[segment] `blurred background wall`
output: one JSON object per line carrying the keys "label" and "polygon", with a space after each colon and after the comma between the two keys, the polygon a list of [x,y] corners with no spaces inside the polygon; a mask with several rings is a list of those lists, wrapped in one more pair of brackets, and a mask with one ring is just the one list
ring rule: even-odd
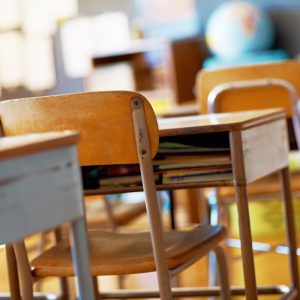
{"label": "blurred background wall", "polygon": [[[78,9],[77,16],[94,16],[109,11],[122,11],[127,15],[131,26],[140,26],[146,37],[155,37],[160,36],[170,41],[173,53],[176,59],[173,62],[173,66],[176,70],[175,79],[182,87],[178,87],[177,96],[184,101],[193,98],[192,86],[196,70],[201,69],[203,60],[211,54],[207,49],[204,38],[205,28],[208,19],[212,12],[222,3],[232,1],[212,0],[196,0],[189,2],[193,4],[193,11],[189,13],[188,18],[179,20],[167,22],[161,19],[159,14],[149,17],[147,6],[150,3],[153,7],[167,3],[176,3],[171,0],[100,0],[77,0]],[[300,0],[257,0],[255,1],[249,1],[265,11],[271,18],[276,29],[276,35],[274,48],[281,48],[285,50],[291,58],[299,57],[300,51]],[[10,89],[3,89],[2,94],[2,99],[25,97],[35,95],[44,95],[83,91],[86,87],[85,82],[86,78],[71,78],[66,73],[63,65],[64,61],[61,49],[61,41],[58,34],[53,34],[53,49],[54,53],[56,81],[54,86],[48,89],[37,91],[31,91],[27,88],[21,87]],[[169,5],[169,12],[176,11],[176,5]],[[190,78],[188,78],[187,70],[191,71]]]}

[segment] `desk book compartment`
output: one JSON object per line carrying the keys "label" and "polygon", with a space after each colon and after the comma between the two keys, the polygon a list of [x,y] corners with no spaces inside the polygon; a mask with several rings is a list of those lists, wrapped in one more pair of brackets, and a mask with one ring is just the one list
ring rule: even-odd
{"label": "desk book compartment", "polygon": [[228,133],[220,132],[206,134],[168,137],[161,138],[157,157],[154,161],[154,165],[159,169],[155,172],[161,173],[161,183],[164,184],[189,183],[195,182],[221,180],[228,180],[232,179],[232,171],[229,146],[229,138]]}
{"label": "desk book compartment", "polygon": [[[169,184],[221,180],[232,180],[232,171],[229,147],[229,139],[227,133],[210,133],[208,134],[201,134],[201,139],[196,135],[161,138],[158,152],[153,161],[153,167],[156,184]],[[138,165],[111,165],[109,166],[94,166],[82,167],[82,175],[85,190],[86,189],[136,187],[141,185],[142,182]]]}

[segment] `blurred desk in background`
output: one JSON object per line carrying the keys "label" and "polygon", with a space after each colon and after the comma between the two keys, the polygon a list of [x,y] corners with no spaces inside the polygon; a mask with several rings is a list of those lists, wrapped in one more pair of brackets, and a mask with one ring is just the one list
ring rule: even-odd
{"label": "blurred desk in background", "polygon": [[[175,41],[156,38],[133,40],[123,48],[117,51],[98,52],[92,58],[93,72],[87,79],[88,89],[93,90],[106,89],[119,89],[125,87],[129,90],[143,91],[164,90],[168,90],[171,100],[177,103],[186,103],[195,98],[193,90],[196,78],[196,75],[201,68],[204,59],[207,55],[203,46],[203,42],[197,37],[194,37]],[[108,67],[116,69],[119,65],[120,76],[110,76],[108,72]],[[123,75],[121,75],[123,69]]]}

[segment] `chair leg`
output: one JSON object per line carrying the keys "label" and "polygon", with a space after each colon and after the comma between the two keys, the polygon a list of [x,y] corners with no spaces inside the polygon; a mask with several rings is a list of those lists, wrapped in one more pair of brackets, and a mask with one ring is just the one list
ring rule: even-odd
{"label": "chair leg", "polygon": [[108,218],[108,228],[113,231],[116,231],[117,229],[116,219],[115,219],[113,210],[112,205],[107,196],[104,196],[104,200],[106,211]]}
{"label": "chair leg", "polygon": [[60,277],[59,279],[61,294],[61,298],[64,300],[70,300],[70,294],[69,289],[68,278],[64,277]]}
{"label": "chair leg", "polygon": [[175,212],[175,197],[174,192],[173,190],[169,190],[168,192],[170,204],[170,217],[171,229],[176,229],[176,225]]}
{"label": "chair leg", "polygon": [[94,297],[92,279],[90,274],[89,255],[88,243],[86,235],[86,224],[84,218],[79,218],[71,222],[70,234],[71,242],[70,240],[71,245],[71,249],[72,257],[74,264],[75,268],[75,272],[78,286],[79,298],[83,300],[94,300]]}
{"label": "chair leg", "polygon": [[177,276],[171,278],[171,286],[174,287],[180,287],[180,280],[179,275],[175,275]]}
{"label": "chair leg", "polygon": [[118,285],[119,289],[124,289],[124,282],[125,276],[123,275],[119,275],[118,278]]}
{"label": "chair leg", "polygon": [[221,288],[221,298],[224,300],[230,300],[231,298],[230,286],[229,281],[228,274],[228,268],[226,256],[224,250],[219,246],[217,246],[214,250],[218,267],[218,271],[220,280]]}
{"label": "chair leg", "polygon": [[290,176],[288,168],[284,168],[279,172],[281,185],[283,202],[285,222],[287,243],[289,248],[289,262],[292,285],[297,292],[300,293],[300,285],[298,265],[297,252],[297,246],[294,215],[294,210],[292,200],[292,196],[290,186]]}
{"label": "chair leg", "polygon": [[[211,251],[209,254],[208,259],[209,277],[209,286],[218,286],[220,281],[219,278],[217,270],[217,266],[216,255],[214,251]],[[212,297],[211,299],[213,299]]]}
{"label": "chair leg", "polygon": [[[220,221],[219,218],[220,214],[219,209],[217,195],[217,190],[216,188],[212,188],[207,198],[207,201],[210,209],[209,222],[212,225],[218,225]],[[216,268],[217,268],[216,256],[215,252],[211,251],[209,254],[208,260],[209,268],[209,286],[217,286],[219,282],[218,273]],[[214,298],[209,298],[212,299],[216,299]]]}
{"label": "chair leg", "polygon": [[14,250],[12,245],[6,245],[6,253],[7,265],[9,281],[9,285],[11,297],[12,300],[21,300],[20,288],[18,274],[17,264]]}
{"label": "chair leg", "polygon": [[98,283],[97,276],[93,276],[92,278],[93,288],[94,296],[95,300],[100,299],[99,296],[100,298],[99,293],[99,288]]}
{"label": "chair leg", "polygon": [[30,267],[26,251],[25,245],[23,241],[19,242],[17,242],[13,244],[14,249],[19,272],[20,276],[21,286],[22,299],[25,300],[32,300],[33,298],[33,281],[31,275]]}
{"label": "chair leg", "polygon": [[[64,277],[60,277],[59,280],[61,292],[61,297],[63,300],[67,300],[70,299],[70,290],[68,282],[68,278]],[[62,240],[63,236],[62,229],[63,228],[59,227],[54,230],[55,238],[56,243],[58,243]]]}

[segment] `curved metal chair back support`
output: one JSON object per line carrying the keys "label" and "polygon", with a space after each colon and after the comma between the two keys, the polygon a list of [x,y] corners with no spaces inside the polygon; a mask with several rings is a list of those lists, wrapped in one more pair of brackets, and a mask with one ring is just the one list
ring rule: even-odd
{"label": "curved metal chair back support", "polygon": [[[298,111],[299,104],[298,101],[299,97],[297,92],[294,86],[290,83],[285,80],[276,78],[267,78],[263,79],[241,80],[223,83],[218,85],[212,89],[208,96],[208,111],[211,113],[225,112],[229,110],[221,108],[222,102],[222,97],[226,94],[231,92],[235,93],[240,96],[240,101],[236,106],[236,110],[239,111],[243,100],[242,95],[237,92],[246,92],[250,89],[257,89],[262,91],[266,88],[277,88],[281,89],[287,93],[287,97],[282,101],[282,105],[286,110],[286,114],[292,118],[293,126],[295,132],[295,136],[298,148],[300,150],[300,117]],[[253,105],[250,100],[243,104],[248,107],[246,109],[257,109],[258,107],[256,101]],[[233,101],[231,102],[230,111],[235,109]],[[265,103],[270,107],[273,105],[270,103]]]}
{"label": "curved metal chair back support", "polygon": [[[257,64],[241,66],[235,67],[237,66],[210,70],[201,70],[198,74],[196,79],[197,93],[197,98],[199,101],[199,106],[201,113],[208,113],[208,103],[207,101],[209,93],[217,86],[224,83],[245,80],[251,80],[271,78],[281,79],[293,85],[299,96],[300,92],[300,62],[296,60],[287,60],[287,61],[268,63]],[[261,99],[259,94],[252,90],[250,95],[246,99],[250,100],[253,95],[258,98]],[[270,93],[267,97],[276,102],[276,97]],[[263,96],[266,97],[266,92]],[[254,102],[256,99],[252,99]]]}

